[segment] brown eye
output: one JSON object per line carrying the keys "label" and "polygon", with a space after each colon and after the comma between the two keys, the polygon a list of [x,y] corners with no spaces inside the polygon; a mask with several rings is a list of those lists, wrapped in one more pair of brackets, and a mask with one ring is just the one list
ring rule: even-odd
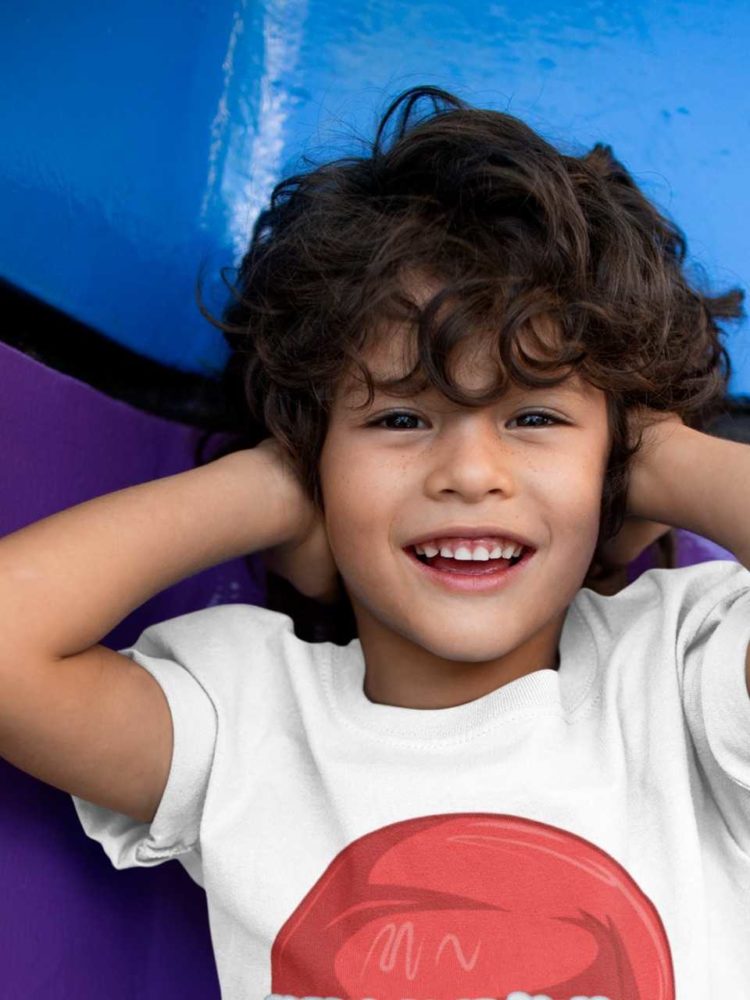
{"label": "brown eye", "polygon": [[540,418],[549,422],[545,424],[530,424],[522,425],[530,428],[537,427],[545,427],[556,424],[562,424],[563,422],[556,417],[543,411],[530,411],[520,415],[514,420],[524,420],[528,418]]}
{"label": "brown eye", "polygon": [[[408,425],[407,421],[419,421],[423,419],[407,411],[393,411],[368,424],[368,426],[381,427],[386,427],[386,429],[403,430],[419,429],[418,428]],[[387,421],[393,422],[386,426]]]}

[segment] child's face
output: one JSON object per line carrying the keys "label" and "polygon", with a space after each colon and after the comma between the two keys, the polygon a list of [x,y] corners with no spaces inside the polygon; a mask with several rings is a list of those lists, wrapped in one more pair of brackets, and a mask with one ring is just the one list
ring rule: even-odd
{"label": "child's face", "polygon": [[[366,398],[366,389],[345,381],[339,388],[320,462],[326,525],[333,555],[349,593],[367,663],[367,692],[371,700],[417,707],[441,707],[470,700],[520,675],[556,664],[557,646],[567,607],[580,587],[595,551],[609,441],[605,393],[576,378],[555,388],[530,390],[515,387],[492,405],[474,409],[455,405],[432,389],[413,399],[390,397],[378,392],[368,410],[351,409]],[[455,526],[492,526],[527,538],[537,551],[502,588],[471,592],[449,589],[425,573],[405,547],[426,535],[447,536]],[[365,355],[373,375],[403,373],[401,342],[395,334]],[[473,390],[487,387],[492,379],[480,353],[472,347],[461,354],[456,372],[459,383]],[[559,421],[520,417],[542,408]],[[373,422],[395,411],[413,413],[374,426]]]}

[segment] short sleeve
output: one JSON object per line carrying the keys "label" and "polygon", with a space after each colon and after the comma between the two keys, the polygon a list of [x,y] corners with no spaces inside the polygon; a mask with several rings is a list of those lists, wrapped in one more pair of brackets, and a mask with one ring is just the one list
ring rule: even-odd
{"label": "short sleeve", "polygon": [[144,631],[134,646],[120,651],[149,672],[161,686],[170,709],[173,732],[173,751],[166,787],[151,825],[72,795],[77,814],[86,834],[100,843],[115,869],[155,865],[177,857],[197,883],[202,884],[199,837],[201,822],[216,744],[217,718],[214,704],[199,680],[175,658],[168,642],[161,640],[160,625],[154,625]]}
{"label": "short sleeve", "polygon": [[[685,619],[678,644],[678,662],[682,671],[683,702],[686,719],[705,778],[721,812],[735,839],[746,852],[750,854],[750,698],[746,685],[746,654],[750,638],[750,572],[739,564],[716,563],[706,572],[704,592]],[[726,567],[724,572],[717,572],[719,565]]]}

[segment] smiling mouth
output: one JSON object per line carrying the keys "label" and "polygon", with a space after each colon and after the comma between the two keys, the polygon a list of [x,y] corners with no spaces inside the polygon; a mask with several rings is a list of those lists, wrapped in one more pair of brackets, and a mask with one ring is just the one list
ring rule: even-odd
{"label": "smiling mouth", "polygon": [[485,560],[459,559],[437,555],[430,557],[416,552],[415,546],[408,546],[408,553],[419,562],[442,572],[470,576],[478,576],[491,574],[514,566],[519,563],[530,550],[525,546],[520,555],[508,559],[502,558],[490,558]]}

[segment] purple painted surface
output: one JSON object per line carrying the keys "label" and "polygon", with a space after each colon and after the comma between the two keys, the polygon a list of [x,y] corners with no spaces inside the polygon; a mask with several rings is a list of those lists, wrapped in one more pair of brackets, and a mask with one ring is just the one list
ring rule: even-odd
{"label": "purple painted surface", "polygon": [[[675,531],[676,537],[676,562],[678,568],[714,560],[724,560],[737,561],[732,553],[711,541],[686,530],[680,529]],[[656,546],[650,546],[635,560],[629,565],[627,575],[628,583],[633,583],[644,571],[657,567]]]}
{"label": "purple painted surface", "polygon": [[[211,1000],[220,996],[212,949],[204,893],[176,861],[149,869],[114,870],[99,845],[83,833],[70,796],[0,761],[0,1000],[21,998],[95,1000],[165,1000]],[[0,496],[0,536],[92,497],[191,468],[198,429],[143,413],[0,343],[0,448],[4,471]],[[117,650],[133,643],[148,624],[210,605],[241,602],[265,605],[265,577],[260,562],[239,559],[205,571],[161,593],[135,611],[102,641]]]}

